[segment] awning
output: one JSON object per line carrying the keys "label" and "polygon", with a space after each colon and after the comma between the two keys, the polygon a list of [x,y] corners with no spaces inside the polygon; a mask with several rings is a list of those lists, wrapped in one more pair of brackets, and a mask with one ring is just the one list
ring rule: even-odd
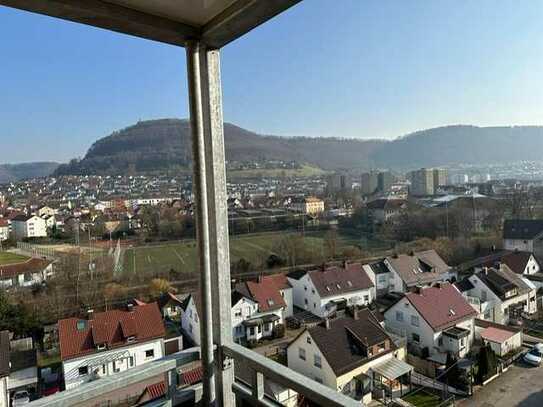
{"label": "awning", "polygon": [[394,380],[412,371],[414,367],[396,358],[391,358],[391,359],[376,365],[371,368],[376,373],[390,380]]}

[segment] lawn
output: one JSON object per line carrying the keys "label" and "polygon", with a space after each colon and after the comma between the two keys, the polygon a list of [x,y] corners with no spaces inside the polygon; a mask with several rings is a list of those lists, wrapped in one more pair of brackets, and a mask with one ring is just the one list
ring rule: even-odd
{"label": "lawn", "polygon": [[[174,243],[165,243],[161,245],[155,245],[126,249],[124,255],[124,271],[130,273],[139,273],[148,271],[157,272],[167,272],[173,269],[179,272],[188,273],[195,272],[197,268],[196,242],[191,240],[186,242]],[[232,263],[242,258],[257,267],[265,263],[266,259],[271,255],[278,242],[285,236],[286,232],[271,232],[267,233],[236,236],[230,237],[230,259]],[[325,232],[307,232],[304,241],[307,248],[314,253],[322,253],[325,249]],[[357,241],[350,235],[343,235],[338,231],[337,240],[337,249],[339,254],[344,247],[355,245]]]}
{"label": "lawn", "polygon": [[419,392],[403,397],[403,401],[404,400],[408,402],[417,407],[435,407],[440,405],[441,401],[440,397],[434,394],[427,393],[420,391]]}
{"label": "lawn", "polygon": [[17,263],[23,262],[29,259],[28,257],[9,252],[8,252],[2,251],[4,252],[0,252],[0,265],[3,265]]}

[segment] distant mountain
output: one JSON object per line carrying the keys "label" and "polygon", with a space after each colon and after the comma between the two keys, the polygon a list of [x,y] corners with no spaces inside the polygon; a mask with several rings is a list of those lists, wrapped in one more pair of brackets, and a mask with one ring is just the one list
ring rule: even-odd
{"label": "distant mountain", "polygon": [[385,144],[372,157],[376,165],[387,168],[406,169],[454,164],[467,164],[511,162],[524,160],[537,161],[543,159],[543,126],[486,127],[481,127],[461,125],[455,125],[430,129],[413,133]]}
{"label": "distant mountain", "polygon": [[60,163],[50,162],[30,162],[32,163],[10,164],[0,164],[0,183],[5,183],[24,179],[47,176],[52,174],[58,167]]}
{"label": "distant mountain", "polygon": [[[392,141],[382,140],[327,138],[287,137],[260,135],[225,122],[226,158],[230,161],[267,161],[271,160],[294,161],[319,167],[326,170],[384,168],[403,170],[425,167],[461,164],[478,164],[532,160],[542,160],[543,146],[543,127],[533,126],[499,127],[480,127],[459,125],[435,128],[410,134]],[[188,120],[162,119],[141,122],[116,132],[95,142],[82,160],[74,160],[58,168],[54,174],[118,174],[172,170],[185,170],[190,168],[192,154]]]}
{"label": "distant mountain", "polygon": [[[189,124],[188,120],[170,119],[142,121],[99,140],[92,145],[83,159],[75,160],[58,168],[55,174],[114,174],[130,172],[146,172],[173,169],[186,169],[190,167],[192,155]],[[290,138],[260,135],[226,122],[224,126],[225,134],[226,158],[230,161],[262,161],[271,160],[294,161],[316,165],[324,169],[363,167],[369,162],[371,155],[386,142],[378,140],[366,140],[323,138]]]}

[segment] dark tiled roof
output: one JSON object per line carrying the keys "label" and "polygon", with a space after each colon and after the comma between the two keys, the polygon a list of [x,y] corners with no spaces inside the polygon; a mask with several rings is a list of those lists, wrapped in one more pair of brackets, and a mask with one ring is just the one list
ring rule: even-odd
{"label": "dark tiled roof", "polygon": [[290,278],[297,280],[298,280],[304,276],[306,275],[307,271],[303,270],[296,270],[287,274],[287,277]]}
{"label": "dark tiled roof", "polygon": [[344,269],[339,267],[331,267],[324,270],[314,270],[309,272],[309,276],[319,294],[322,298],[339,295],[350,292],[371,288],[374,286],[370,279],[359,263],[347,264]]}
{"label": "dark tiled roof", "polygon": [[4,377],[9,375],[10,369],[10,348],[9,331],[1,331],[0,334],[0,378]]}
{"label": "dark tiled roof", "polygon": [[391,256],[386,259],[391,266],[398,274],[407,286],[430,283],[441,279],[443,275],[449,271],[449,267],[437,253],[434,249],[426,251],[416,252],[411,255],[403,254],[396,256]]}
{"label": "dark tiled roof", "polygon": [[436,331],[444,330],[457,324],[467,319],[475,317],[478,314],[453,285],[448,283],[426,288],[420,288],[419,293],[413,292],[407,293],[405,296],[408,300],[431,327]]}
{"label": "dark tiled roof", "polygon": [[463,293],[463,292],[468,291],[474,288],[473,284],[471,282],[468,278],[465,278],[459,281],[454,284],[459,291]]}
{"label": "dark tiled roof", "polygon": [[363,309],[358,311],[359,318],[357,319],[347,316],[330,321],[330,327],[328,330],[323,323],[308,330],[310,335],[337,376],[344,374],[360,366],[377,357],[382,356],[384,352],[371,356],[366,353],[365,348],[382,343],[387,340],[389,341],[389,351],[395,349],[393,342],[382,328],[374,315],[367,309]]}
{"label": "dark tiled roof", "polygon": [[543,232],[543,220],[506,220],[504,223],[503,235],[504,239],[517,239],[530,240],[534,238]]}
{"label": "dark tiled roof", "polygon": [[15,351],[11,351],[10,356],[11,372],[14,372],[32,367],[37,367],[37,351],[34,349],[28,349],[30,350]]}
{"label": "dark tiled roof", "polygon": [[463,264],[461,267],[464,270],[470,270],[477,267],[493,267],[498,263],[504,263],[514,272],[518,274],[523,274],[529,261],[533,253],[521,251],[512,251],[504,250],[502,251],[494,252],[486,256],[481,257]]}
{"label": "dark tiled roof", "polygon": [[371,263],[369,265],[375,274],[382,274],[390,272],[390,271],[384,262],[384,259],[379,261]]}
{"label": "dark tiled roof", "polygon": [[61,359],[65,360],[84,355],[95,353],[97,344],[104,344],[109,348],[127,346],[128,336],[134,336],[137,342],[140,343],[165,336],[165,331],[160,312],[156,303],[133,307],[133,311],[123,310],[112,310],[95,314],[91,320],[83,320],[76,318],[63,319],[58,322],[60,348],[61,352]]}
{"label": "dark tiled roof", "polygon": [[502,266],[499,270],[494,268],[484,270],[478,273],[477,276],[486,286],[500,298],[504,301],[506,293],[514,289],[518,289],[518,294],[527,293],[531,288],[522,279],[519,275],[514,273],[506,266]]}

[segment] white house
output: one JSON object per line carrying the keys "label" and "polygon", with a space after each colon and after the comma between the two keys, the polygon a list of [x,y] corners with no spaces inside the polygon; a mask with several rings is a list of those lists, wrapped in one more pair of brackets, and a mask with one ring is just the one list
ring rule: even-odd
{"label": "white house", "polygon": [[479,272],[485,268],[493,267],[501,263],[506,264],[514,273],[528,276],[536,274],[541,271],[541,267],[535,256],[530,252],[526,252],[514,249],[516,250],[506,250],[494,251],[487,255],[462,264],[460,267],[464,274],[468,274],[474,272]]}
{"label": "white house", "polygon": [[504,249],[509,250],[516,250],[534,253],[537,257],[541,257],[543,254],[543,220],[505,220],[503,231],[503,241]]}
{"label": "white house", "polygon": [[374,285],[359,263],[348,263],[341,267],[329,267],[321,270],[303,271],[296,271],[287,275],[288,281],[293,289],[293,302],[295,306],[307,310],[320,317],[327,317],[334,314],[338,310],[348,306],[357,305],[361,306],[370,304],[374,298]]}
{"label": "white house", "polygon": [[455,274],[452,270],[438,254],[435,250],[428,250],[426,251],[415,252],[390,256],[380,261],[364,265],[364,269],[372,281],[376,286],[376,291],[378,296],[391,292],[405,293],[417,286],[429,286],[437,282],[443,282],[452,278]]}
{"label": "white house", "polygon": [[108,376],[162,358],[164,354],[164,343],[165,331],[160,311],[156,303],[138,306],[129,306],[123,310],[113,310],[89,315],[89,319],[68,318],[58,321],[60,351],[65,383],[68,390],[100,377]]}
{"label": "white house", "polygon": [[0,242],[4,241],[9,239],[10,227],[9,221],[6,219],[0,218]]}
{"label": "white house", "polygon": [[456,358],[465,356],[469,351],[474,339],[474,319],[478,314],[455,287],[449,283],[441,283],[434,286],[416,289],[412,292],[408,293],[386,311],[384,315],[386,328],[407,338],[409,352],[421,357],[429,357],[433,360],[445,363],[447,353],[452,353]]}
{"label": "white house", "polygon": [[520,318],[522,313],[533,314],[537,312],[536,287],[526,278],[513,272],[509,267],[504,264],[500,264],[499,269],[495,268],[487,268],[466,278],[467,281],[458,284],[458,287],[466,297],[475,310],[479,313],[479,318],[492,321],[501,324],[507,324],[511,320]]}
{"label": "white house", "polygon": [[481,341],[481,342],[490,344],[491,349],[500,357],[512,352],[520,350],[522,347],[522,330],[519,328],[495,323],[478,319],[475,319],[475,338]]}
{"label": "white house", "polygon": [[18,215],[11,219],[11,226],[14,237],[18,240],[26,238],[30,238],[47,237],[47,226],[45,220],[35,215]]}
{"label": "white house", "polygon": [[181,326],[184,332],[191,341],[194,346],[200,346],[200,324],[199,313],[202,311],[199,293],[195,292],[188,295],[183,302],[181,318]]}
{"label": "white house", "polygon": [[405,356],[405,348],[398,348],[382,327],[373,313],[367,309],[352,309],[352,313],[336,319],[328,319],[320,325],[303,330],[287,347],[288,367],[314,380],[366,404],[372,400],[372,391],[383,384],[388,386],[395,398],[409,391],[409,375],[413,368],[404,362]]}
{"label": "white house", "polygon": [[12,264],[0,265],[0,288],[6,288],[29,287],[42,283],[53,276],[54,274],[53,262],[45,259],[36,258],[32,258],[26,261]]}

